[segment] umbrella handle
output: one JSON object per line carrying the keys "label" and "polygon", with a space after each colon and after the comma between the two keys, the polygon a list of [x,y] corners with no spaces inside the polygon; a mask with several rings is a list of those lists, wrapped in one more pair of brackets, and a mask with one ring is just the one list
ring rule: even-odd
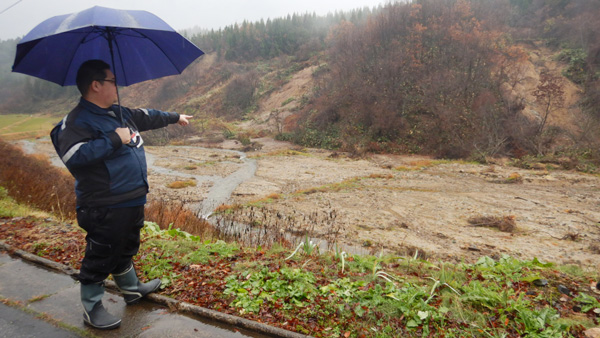
{"label": "umbrella handle", "polygon": [[116,65],[114,59],[113,43],[114,39],[114,35],[112,30],[108,28],[107,36],[107,40],[109,45],[109,49],[111,57],[112,68],[114,72],[115,80],[115,84],[119,109],[119,110],[118,114],[120,119],[121,125],[121,127],[125,127],[122,111],[118,86],[117,81],[116,69]]}

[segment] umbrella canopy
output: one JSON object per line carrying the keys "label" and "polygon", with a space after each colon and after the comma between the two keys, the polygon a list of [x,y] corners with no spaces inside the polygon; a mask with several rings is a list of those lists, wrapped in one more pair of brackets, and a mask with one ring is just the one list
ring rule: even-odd
{"label": "umbrella canopy", "polygon": [[125,86],[148,80],[181,73],[189,64],[204,53],[197,47],[152,13],[136,10],[118,10],[96,6],[76,13],[52,17],[39,24],[19,42],[12,71],[30,75],[56,83],[63,86],[74,85],[77,71],[82,63],[91,59],[102,59],[110,65],[119,85]]}

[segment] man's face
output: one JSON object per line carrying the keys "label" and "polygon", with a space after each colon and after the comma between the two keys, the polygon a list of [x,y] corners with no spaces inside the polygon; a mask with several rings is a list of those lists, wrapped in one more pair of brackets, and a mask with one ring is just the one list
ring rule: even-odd
{"label": "man's face", "polygon": [[100,85],[99,93],[99,98],[103,104],[103,108],[107,108],[118,102],[117,101],[117,91],[114,74],[109,70],[105,70],[105,77],[103,81],[98,81]]}

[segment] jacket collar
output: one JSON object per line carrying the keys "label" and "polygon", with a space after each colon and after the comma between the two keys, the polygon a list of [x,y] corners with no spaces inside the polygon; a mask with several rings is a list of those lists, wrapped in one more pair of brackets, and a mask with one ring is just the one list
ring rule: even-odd
{"label": "jacket collar", "polygon": [[114,105],[109,109],[102,108],[91,102],[81,97],[80,100],[79,104],[83,106],[85,108],[94,113],[102,115],[108,115],[116,118],[117,117],[114,111],[113,111],[115,106]]}

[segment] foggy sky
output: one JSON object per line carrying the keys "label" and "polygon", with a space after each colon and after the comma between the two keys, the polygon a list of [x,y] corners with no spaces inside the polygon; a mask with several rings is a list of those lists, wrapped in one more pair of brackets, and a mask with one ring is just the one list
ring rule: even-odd
{"label": "foggy sky", "polygon": [[146,10],[160,17],[177,31],[197,26],[204,29],[217,29],[246,20],[252,22],[262,19],[266,20],[285,16],[294,13],[301,14],[314,12],[318,15],[325,15],[330,12],[366,7],[373,8],[390,0],[220,0],[106,0],[102,1],[82,0],[20,0],[0,0],[0,12],[14,4],[16,4],[0,15],[0,40],[22,37],[39,23],[53,16],[67,14],[80,11],[97,5],[111,8],[137,10]]}

